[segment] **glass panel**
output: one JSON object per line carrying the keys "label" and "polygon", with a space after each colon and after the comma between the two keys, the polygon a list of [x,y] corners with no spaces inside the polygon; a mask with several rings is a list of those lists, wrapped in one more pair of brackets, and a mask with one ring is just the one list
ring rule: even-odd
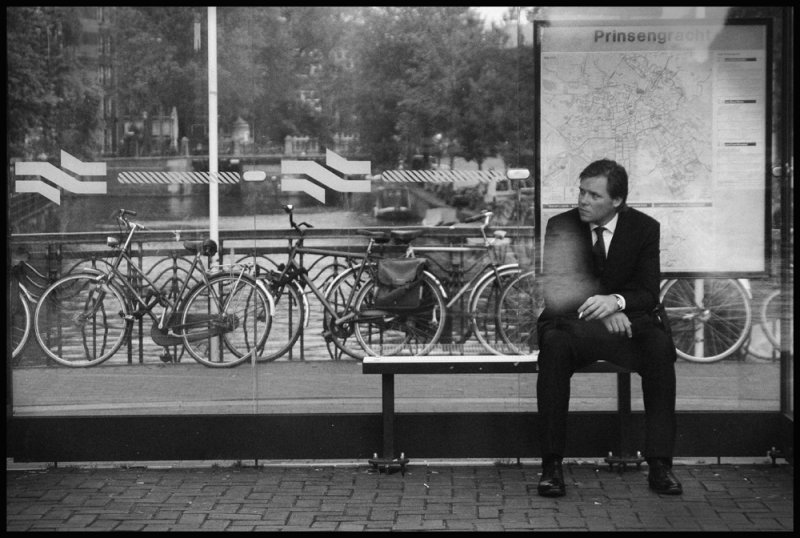
{"label": "glass panel", "polygon": [[[671,317],[678,350],[678,410],[776,410],[792,406],[793,314],[792,123],[791,48],[782,8],[768,7],[185,7],[13,7],[7,8],[8,126],[9,350],[13,413],[18,416],[210,413],[351,413],[380,411],[380,378],[363,374],[360,360],[367,352],[473,356],[531,351],[531,329],[541,306],[541,290],[523,287],[502,317],[503,290],[522,271],[538,271],[546,220],[577,202],[578,171],[601,155],[625,163],[631,175],[631,204],[661,221],[662,297]],[[397,376],[397,411],[536,411],[534,374]],[[415,309],[349,319],[346,313],[375,311],[377,268],[369,261],[408,254],[401,238],[382,244],[377,233],[422,230],[413,240],[414,256],[428,258],[429,277]],[[573,378],[571,410],[615,410],[615,376],[578,374]],[[51,282],[79,271],[86,277],[70,279],[38,301]],[[640,383],[633,381],[633,409],[642,409]],[[302,229],[305,249],[289,256],[300,235]],[[224,298],[218,303],[202,287],[206,283]],[[231,280],[206,280],[220,271]]]}

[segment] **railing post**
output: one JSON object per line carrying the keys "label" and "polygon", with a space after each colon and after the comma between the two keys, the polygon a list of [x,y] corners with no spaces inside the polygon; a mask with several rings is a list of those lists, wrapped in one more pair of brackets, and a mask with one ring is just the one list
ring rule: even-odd
{"label": "railing post", "polygon": [[[133,336],[131,331],[128,335],[126,345],[127,343],[127,362],[130,366],[133,362],[132,357],[132,346]],[[137,280],[136,282],[135,276],[129,264],[128,263],[127,272],[127,278],[130,283],[138,290]],[[140,319],[139,335],[140,345],[141,350],[142,335],[141,326],[141,321]],[[132,246],[128,244],[127,254],[130,255]]]}
{"label": "railing post", "polygon": [[[144,346],[143,337],[144,333],[143,326],[143,316],[139,318],[139,363],[143,365],[143,350]],[[139,267],[143,274],[144,273],[143,250],[143,242],[139,241],[138,244],[139,252],[138,257]],[[143,293],[144,282],[142,277],[137,275],[137,278],[139,294],[142,295]],[[129,357],[131,354],[129,351]]]}

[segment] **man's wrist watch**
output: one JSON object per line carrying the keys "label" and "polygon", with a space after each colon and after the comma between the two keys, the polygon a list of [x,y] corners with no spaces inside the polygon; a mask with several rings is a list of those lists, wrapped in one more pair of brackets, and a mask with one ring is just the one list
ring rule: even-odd
{"label": "man's wrist watch", "polygon": [[611,294],[615,297],[618,309],[618,311],[620,311],[624,310],[625,304],[625,302],[622,296],[618,294]]}

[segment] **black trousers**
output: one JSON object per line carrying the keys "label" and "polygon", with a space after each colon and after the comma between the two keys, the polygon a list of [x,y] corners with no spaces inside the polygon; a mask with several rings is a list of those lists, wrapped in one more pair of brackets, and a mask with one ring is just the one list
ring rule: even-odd
{"label": "black trousers", "polygon": [[633,338],[610,334],[600,322],[558,318],[540,322],[538,327],[539,337],[539,370],[537,382],[537,401],[540,425],[541,454],[543,458],[564,457],[566,448],[566,424],[569,405],[571,377],[575,371],[599,360],[604,360],[635,371],[641,376],[646,422],[646,439],[644,455],[647,459],[658,458],[672,459],[676,433],[675,409],[676,389],[675,366],[676,354],[672,339],[658,322],[649,316],[633,321]]}

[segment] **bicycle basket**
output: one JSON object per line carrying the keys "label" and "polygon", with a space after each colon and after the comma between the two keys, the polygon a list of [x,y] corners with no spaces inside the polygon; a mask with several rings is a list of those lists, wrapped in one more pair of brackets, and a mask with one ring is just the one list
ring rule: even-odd
{"label": "bicycle basket", "polygon": [[393,258],[378,260],[377,279],[373,301],[373,307],[390,310],[412,310],[420,307],[421,302],[423,273],[427,260],[423,258]]}

